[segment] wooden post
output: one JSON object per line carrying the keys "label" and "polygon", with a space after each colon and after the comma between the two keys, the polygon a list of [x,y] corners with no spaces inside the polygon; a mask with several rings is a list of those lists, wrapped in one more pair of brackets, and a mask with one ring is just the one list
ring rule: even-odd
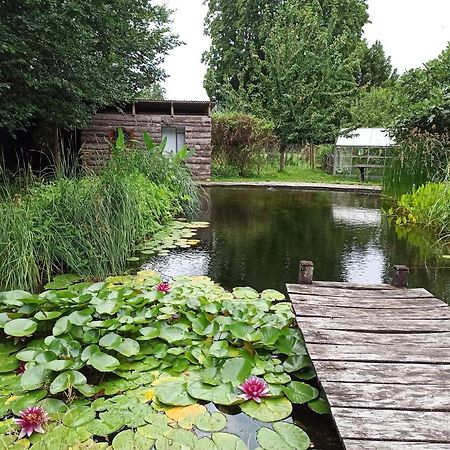
{"label": "wooden post", "polygon": [[393,269],[394,269],[392,285],[398,288],[406,288],[408,284],[408,281],[409,269],[407,266],[403,265],[395,265]]}
{"label": "wooden post", "polygon": [[305,284],[310,285],[313,283],[313,279],[314,265],[312,261],[300,261],[300,264],[298,282],[300,284]]}

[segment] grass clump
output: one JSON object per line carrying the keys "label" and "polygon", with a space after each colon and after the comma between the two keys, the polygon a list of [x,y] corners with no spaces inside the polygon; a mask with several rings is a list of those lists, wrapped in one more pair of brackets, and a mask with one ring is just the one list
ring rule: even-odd
{"label": "grass clump", "polygon": [[36,289],[53,274],[68,271],[87,277],[101,278],[111,274],[122,273],[126,267],[126,260],[135,245],[158,230],[165,223],[176,215],[192,213],[196,207],[197,197],[195,185],[180,158],[163,156],[162,148],[153,145],[143,149],[114,148],[112,160],[99,175],[87,174],[71,178],[61,178],[50,181],[39,179],[18,191],[11,180],[5,181],[0,208],[2,219],[0,226],[0,286],[4,289]]}

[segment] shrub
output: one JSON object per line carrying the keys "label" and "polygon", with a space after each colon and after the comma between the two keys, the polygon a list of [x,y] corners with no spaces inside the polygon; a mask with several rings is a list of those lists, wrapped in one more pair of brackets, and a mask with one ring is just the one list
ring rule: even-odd
{"label": "shrub", "polygon": [[239,113],[222,113],[213,115],[212,120],[212,145],[213,173],[217,176],[250,176],[260,172],[265,160],[264,155],[271,152],[277,147],[277,140],[274,129],[273,123],[265,119],[261,119],[249,114]]}
{"label": "shrub", "polygon": [[18,193],[12,188],[6,188],[6,197],[0,204],[1,221],[0,226],[0,286],[5,289],[35,289],[55,272],[70,271],[86,277],[97,278],[124,272],[126,265],[126,259],[136,244],[156,231],[160,226],[175,215],[194,211],[197,197],[195,185],[190,178],[189,172],[177,158],[163,156],[161,149],[155,147],[151,151],[139,149],[123,151],[114,150],[114,156],[104,171],[98,175],[87,175],[76,178],[62,178],[48,182],[37,180],[30,186]]}

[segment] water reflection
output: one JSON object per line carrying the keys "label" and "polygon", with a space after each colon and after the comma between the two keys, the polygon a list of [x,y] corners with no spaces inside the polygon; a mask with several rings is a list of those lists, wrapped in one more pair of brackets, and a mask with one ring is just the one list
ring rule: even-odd
{"label": "water reflection", "polygon": [[213,188],[206,191],[204,210],[199,219],[211,222],[210,229],[199,230],[199,238],[203,241],[199,247],[186,251],[174,251],[169,256],[149,261],[149,266],[169,277],[182,274],[209,276],[227,288],[246,284],[260,290],[270,288],[285,290],[285,284],[297,281],[298,262],[302,259],[314,260],[315,264],[315,278],[319,280],[344,281],[366,283],[389,282],[393,264],[406,264],[411,268],[410,281],[411,287],[425,287],[441,298],[450,298],[450,293],[448,261],[437,259],[429,248],[418,247],[408,234],[397,236],[395,229],[384,220],[381,212],[382,200],[377,196],[348,193],[312,192],[287,190],[247,189],[237,188]]}

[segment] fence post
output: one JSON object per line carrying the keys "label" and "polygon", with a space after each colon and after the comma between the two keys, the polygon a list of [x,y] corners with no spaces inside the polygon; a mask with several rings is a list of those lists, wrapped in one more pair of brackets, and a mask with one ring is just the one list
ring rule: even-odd
{"label": "fence post", "polygon": [[408,284],[408,281],[409,269],[407,266],[403,265],[396,265],[392,268],[394,269],[393,274],[393,278],[392,282],[393,286],[397,287],[398,288],[406,288]]}
{"label": "fence post", "polygon": [[300,261],[300,266],[299,270],[298,283],[301,284],[305,284],[310,285],[313,283],[313,279],[314,265],[312,261]]}

